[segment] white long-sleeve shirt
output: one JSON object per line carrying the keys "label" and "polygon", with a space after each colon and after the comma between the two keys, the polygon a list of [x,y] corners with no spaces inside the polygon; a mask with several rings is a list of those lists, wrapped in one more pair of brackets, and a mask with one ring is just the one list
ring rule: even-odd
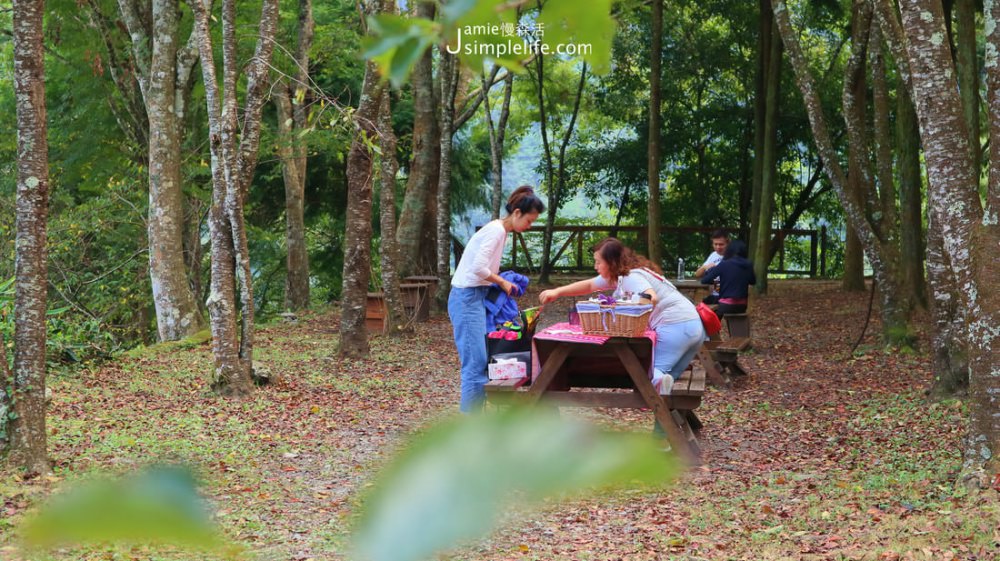
{"label": "white long-sleeve shirt", "polygon": [[507,233],[501,220],[493,220],[484,226],[469,239],[451,282],[452,286],[464,288],[487,286],[493,283],[486,278],[493,274],[498,273]]}

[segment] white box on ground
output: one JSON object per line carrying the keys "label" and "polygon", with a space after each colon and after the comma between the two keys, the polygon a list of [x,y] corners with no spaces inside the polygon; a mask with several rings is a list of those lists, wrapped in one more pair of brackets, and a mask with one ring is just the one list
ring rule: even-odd
{"label": "white box on ground", "polygon": [[488,365],[488,378],[491,380],[510,379],[526,377],[527,373],[526,363],[513,358],[508,359],[497,359]]}

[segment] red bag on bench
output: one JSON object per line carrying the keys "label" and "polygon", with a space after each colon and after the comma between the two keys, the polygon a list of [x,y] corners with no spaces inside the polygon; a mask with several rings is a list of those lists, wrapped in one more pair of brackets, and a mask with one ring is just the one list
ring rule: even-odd
{"label": "red bag on bench", "polygon": [[707,305],[703,302],[699,302],[696,306],[696,309],[701,319],[702,323],[707,335],[711,337],[717,334],[721,331],[721,321],[714,311]]}

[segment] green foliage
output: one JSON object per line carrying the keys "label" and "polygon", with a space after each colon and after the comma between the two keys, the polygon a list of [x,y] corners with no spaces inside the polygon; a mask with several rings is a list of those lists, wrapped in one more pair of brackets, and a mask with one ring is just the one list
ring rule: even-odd
{"label": "green foliage", "polygon": [[[589,46],[579,50],[579,56],[601,75],[610,69],[610,47],[616,24],[610,15],[610,0],[592,1],[584,11],[575,0],[548,0],[538,14],[524,15],[524,20],[542,25],[543,32],[524,36],[510,35],[500,29],[512,30],[517,23],[517,5],[503,0],[460,0],[444,4],[438,23],[422,18],[382,14],[367,19],[373,36],[365,38],[363,56],[375,62],[384,76],[396,87],[402,86],[414,64],[431,45],[447,43],[451,52],[470,68],[478,71],[487,62],[495,62],[514,72],[523,72],[522,61],[530,58],[533,49],[554,54],[572,44]],[[490,27],[486,32],[472,32],[474,27]]]}
{"label": "green foliage", "polygon": [[380,15],[369,19],[370,30],[381,39],[366,42],[367,49],[363,55],[379,65],[383,72],[397,88],[401,86],[409,71],[426,49],[436,42],[435,26],[431,21],[420,18],[410,18],[393,15]]}
{"label": "green foliage", "polygon": [[375,485],[354,542],[361,558],[372,561],[415,561],[462,540],[485,534],[495,523],[503,507],[514,501],[535,501],[556,494],[597,487],[663,484],[677,472],[677,463],[659,448],[657,441],[647,435],[608,434],[584,423],[569,420],[537,409],[513,409],[502,414],[458,418],[428,431],[397,458]]}
{"label": "green foliage", "polygon": [[591,55],[582,57],[588,64],[594,73],[600,75],[606,74],[611,68],[611,45],[616,26],[614,20],[606,15],[611,11],[611,0],[589,0],[586,9],[580,9],[579,3],[571,0],[550,0],[545,3],[538,16],[538,22],[544,25],[544,38],[546,43],[553,45],[576,43],[577,44],[589,43],[594,48]]}
{"label": "green foliage", "polygon": [[[74,195],[64,192],[54,192],[49,227],[49,280],[51,288],[48,299],[49,309],[61,312],[49,318],[48,345],[50,361],[77,362],[97,357],[106,357],[137,340],[146,338],[151,329],[150,299],[144,229],[145,196],[132,181],[116,179],[108,183],[101,194],[88,197],[74,205],[70,202]],[[0,273],[5,279],[14,275],[13,215],[0,218],[0,252],[5,258],[0,265]],[[13,206],[12,196],[0,195],[0,206]],[[12,317],[12,304],[8,309],[8,317]]]}
{"label": "green foliage", "polygon": [[160,467],[150,469],[117,482],[97,481],[77,488],[55,498],[36,516],[25,523],[22,534],[28,547],[49,549],[64,544],[96,543],[101,542],[150,543],[160,545],[171,545],[201,550],[220,551],[228,546],[210,520],[202,499],[198,496],[193,479],[188,471],[174,467]]}

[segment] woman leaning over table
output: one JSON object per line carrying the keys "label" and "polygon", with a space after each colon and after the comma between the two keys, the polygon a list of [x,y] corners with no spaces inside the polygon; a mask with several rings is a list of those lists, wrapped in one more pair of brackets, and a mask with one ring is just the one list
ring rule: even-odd
{"label": "woman leaning over table", "polygon": [[653,308],[650,318],[650,328],[656,331],[656,343],[653,360],[653,384],[662,395],[668,395],[674,382],[689,364],[705,339],[705,332],[700,318],[693,304],[661,275],[659,269],[645,258],[636,254],[615,238],[607,238],[594,247],[595,268],[599,276],[541,292],[539,299],[542,305],[564,296],[580,296],[607,289],[614,289],[640,295],[640,302],[651,303]]}
{"label": "woman leaning over table", "polygon": [[508,213],[506,218],[494,220],[482,227],[469,239],[451,282],[451,290],[448,302],[448,313],[453,326],[454,338],[461,363],[461,394],[460,409],[464,414],[481,410],[485,397],[484,387],[487,382],[486,313],[484,302],[489,286],[496,284],[509,295],[517,296],[517,286],[499,276],[499,266],[508,232],[525,232],[545,209],[544,204],[531,187],[523,186],[516,189],[509,197],[505,209]]}

